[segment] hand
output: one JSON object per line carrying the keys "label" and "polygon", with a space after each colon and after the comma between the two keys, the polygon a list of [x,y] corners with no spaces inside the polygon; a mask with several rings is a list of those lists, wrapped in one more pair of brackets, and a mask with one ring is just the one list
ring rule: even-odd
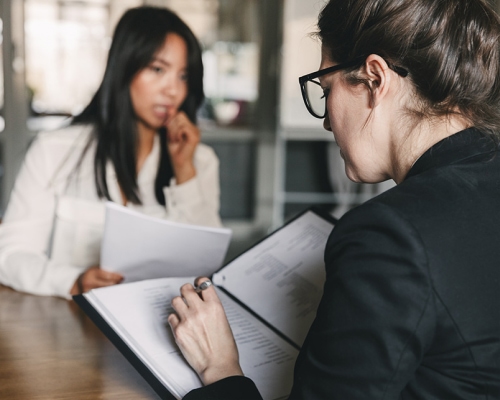
{"label": "hand", "polygon": [[[212,285],[198,294],[190,283],[181,287],[181,297],[176,297],[171,301],[176,313],[169,315],[168,320],[173,332],[175,339],[185,358],[197,373],[202,381],[206,385],[227,377],[237,375],[243,375],[239,362],[238,352],[236,344],[222,305]],[[209,279],[207,278],[197,278],[198,284]]]}
{"label": "hand", "polygon": [[93,266],[88,269],[79,276],[77,280],[74,284],[70,292],[71,295],[81,294],[95,288],[107,286],[111,286],[119,283],[123,281],[123,276],[119,274],[103,270],[98,266]]}
{"label": "hand", "polygon": [[200,140],[200,132],[197,126],[192,123],[184,112],[180,111],[166,121],[165,125],[167,132],[167,144],[177,184],[181,184],[193,178],[196,174],[193,161],[195,149]]}

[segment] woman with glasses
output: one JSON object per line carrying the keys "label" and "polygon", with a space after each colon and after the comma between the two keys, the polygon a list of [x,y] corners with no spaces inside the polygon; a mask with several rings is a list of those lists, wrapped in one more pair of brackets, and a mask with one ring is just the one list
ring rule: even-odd
{"label": "woman with glasses", "polygon": [[200,45],[189,27],[175,14],[167,9],[143,6],[128,10],[121,18],[115,30],[102,83],[86,108],[74,118],[69,126],[59,130],[39,134],[29,149],[13,190],[0,230],[0,283],[21,291],[42,295],[67,297],[98,287],[113,285],[122,281],[122,276],[100,267],[100,246],[105,220],[105,201],[113,201],[145,214],[174,221],[209,226],[220,226],[218,159],[213,150],[200,142],[200,132],[196,124],[196,113],[203,100],[203,69]]}
{"label": "woman with glasses", "polygon": [[[323,46],[320,70],[299,79],[306,107],[314,117],[324,119],[324,127],[332,132],[344,158],[346,175],[353,181],[371,183],[393,179],[397,186],[345,214],[333,230],[325,249],[326,281],[317,314],[296,361],[291,399],[395,399],[500,399],[500,156],[498,147],[500,127],[500,20],[484,0],[411,1],[393,0],[330,0],[319,15],[318,34]],[[206,386],[190,392],[184,399],[260,399],[258,391],[239,366],[236,346],[213,286],[197,294],[191,285],[181,287],[183,301],[173,300],[175,311],[168,319],[182,352]]]}

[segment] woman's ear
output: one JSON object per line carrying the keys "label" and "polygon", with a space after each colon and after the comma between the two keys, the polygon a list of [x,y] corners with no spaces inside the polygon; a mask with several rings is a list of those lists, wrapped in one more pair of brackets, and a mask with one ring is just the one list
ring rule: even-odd
{"label": "woman's ear", "polygon": [[392,82],[392,71],[383,58],[375,54],[370,54],[365,61],[364,70],[371,93],[371,106],[374,107],[378,106],[382,100],[386,97]]}

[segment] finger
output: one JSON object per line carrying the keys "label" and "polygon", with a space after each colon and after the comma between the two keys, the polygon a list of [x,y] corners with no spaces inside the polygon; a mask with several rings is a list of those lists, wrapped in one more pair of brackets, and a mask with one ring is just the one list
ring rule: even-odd
{"label": "finger", "polygon": [[188,142],[193,141],[195,140],[195,136],[191,133],[190,134],[190,129],[186,126],[182,124],[179,124],[169,131],[168,138],[170,143],[175,142]]}
{"label": "finger", "polygon": [[179,318],[178,317],[175,313],[171,313],[168,317],[167,320],[173,331],[176,329],[180,322]]}
{"label": "finger", "polygon": [[100,282],[107,283],[115,284],[120,282],[123,281],[123,276],[119,274],[113,272],[102,270],[96,270],[95,275],[96,279]]}
{"label": "finger", "polygon": [[167,139],[171,142],[179,140],[180,136],[180,134],[179,125],[173,121],[167,126]]}
{"label": "finger", "polygon": [[195,137],[191,136],[188,132],[180,129],[174,133],[168,136],[168,143],[169,145],[176,144],[189,144],[196,145],[198,141]]}
{"label": "finger", "polygon": [[184,113],[178,113],[175,119],[172,120],[169,125],[168,128],[177,138],[187,140],[196,140],[199,138],[200,134],[198,127],[191,122]]}
{"label": "finger", "polygon": [[183,320],[188,310],[188,306],[184,300],[181,296],[176,296],[171,300],[171,304],[178,316],[179,320]]}
{"label": "finger", "polygon": [[198,300],[200,302],[200,298],[194,287],[190,284],[188,283],[183,285],[180,290],[181,294],[182,297],[187,301],[188,307],[192,307],[196,306]]}
{"label": "finger", "polygon": [[119,282],[115,282],[107,281],[106,281],[99,280],[95,281],[93,288],[107,287],[116,285]]}
{"label": "finger", "polygon": [[180,125],[182,124],[182,120],[181,113],[177,113],[174,117],[170,119],[166,125],[167,130],[170,132],[174,132],[178,130]]}
{"label": "finger", "polygon": [[100,269],[98,273],[101,278],[104,279],[110,280],[123,279],[123,277],[121,274],[105,270]]}
{"label": "finger", "polygon": [[81,289],[82,292],[86,292],[94,288],[96,288],[100,286],[96,277],[96,270],[97,272],[99,268],[93,267],[91,268],[90,268],[81,275],[79,279],[80,279],[80,283]]}
{"label": "finger", "polygon": [[176,119],[180,112],[176,111],[172,114],[164,121],[163,126],[168,127],[169,124],[175,119]]}
{"label": "finger", "polygon": [[112,282],[102,281],[99,280],[94,277],[84,277],[82,280],[82,286],[81,284],[82,292],[86,292],[93,289],[101,287],[111,286],[116,284]]}
{"label": "finger", "polygon": [[168,121],[169,125],[173,127],[184,121],[189,121],[189,120],[186,115],[183,111],[178,111]]}

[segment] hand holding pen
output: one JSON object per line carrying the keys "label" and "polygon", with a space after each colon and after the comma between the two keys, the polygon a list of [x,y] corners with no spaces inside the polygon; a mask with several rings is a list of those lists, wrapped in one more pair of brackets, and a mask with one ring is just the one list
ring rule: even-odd
{"label": "hand holding pen", "polygon": [[211,282],[207,277],[195,279],[195,286],[188,284],[183,285],[180,290],[180,296],[175,297],[172,302],[175,313],[170,314],[168,318],[176,342],[187,361],[197,373],[205,385],[209,384],[229,376],[243,375],[239,362],[238,350],[222,304]]}

